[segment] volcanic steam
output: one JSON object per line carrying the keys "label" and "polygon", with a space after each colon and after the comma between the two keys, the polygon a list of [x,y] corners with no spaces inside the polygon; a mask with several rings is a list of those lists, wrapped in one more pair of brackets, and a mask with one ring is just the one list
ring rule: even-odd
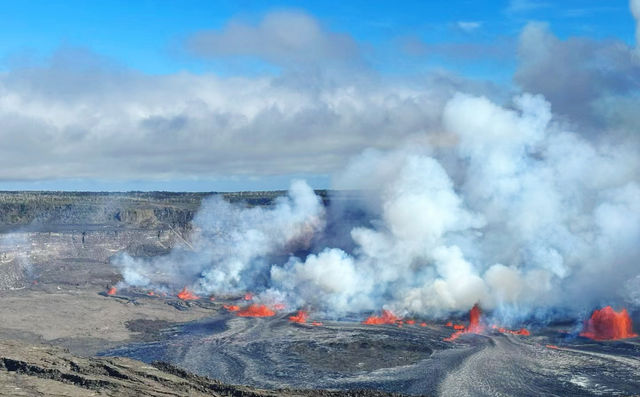
{"label": "volcanic steam", "polygon": [[[238,313],[271,315],[274,303],[286,303],[286,308],[308,308],[329,318],[384,309],[381,315],[364,320],[369,324],[394,323],[406,315],[439,317],[463,313],[478,304],[491,314],[493,322],[511,326],[533,316],[546,321],[551,313],[578,315],[602,302],[635,308],[640,302],[619,286],[630,280],[640,280],[637,259],[640,255],[640,164],[634,146],[588,138],[554,117],[544,97],[523,94],[503,108],[486,98],[457,94],[443,107],[441,128],[451,137],[451,146],[410,145],[386,152],[369,150],[351,161],[343,173],[333,179],[337,191],[327,207],[304,181],[294,181],[287,195],[266,208],[229,204],[216,195],[204,201],[195,219],[189,247],[177,246],[169,255],[148,259],[120,255],[113,260],[128,285],[164,290],[186,286],[197,294],[240,295],[253,290],[252,306]],[[603,339],[632,335],[631,329],[606,310],[594,313],[583,334]],[[469,326],[462,332],[479,332],[481,328],[477,306],[471,310]]]}

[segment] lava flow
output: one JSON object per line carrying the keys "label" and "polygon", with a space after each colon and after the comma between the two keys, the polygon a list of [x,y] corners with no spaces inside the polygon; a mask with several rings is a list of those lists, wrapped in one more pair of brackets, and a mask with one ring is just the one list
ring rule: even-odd
{"label": "lava flow", "polygon": [[254,304],[249,306],[246,308],[237,312],[236,315],[243,317],[268,317],[273,316],[277,313],[265,305],[258,305]]}
{"label": "lava flow", "polygon": [[235,312],[240,310],[239,306],[235,305],[223,305],[223,308],[231,312]]}
{"label": "lava flow", "polygon": [[108,295],[114,295],[118,292],[117,291],[116,287],[112,286],[107,292]]}
{"label": "lava flow", "polygon": [[521,328],[518,330],[512,330],[502,327],[498,327],[494,325],[493,324],[492,329],[496,330],[501,333],[506,333],[516,335],[521,335],[528,336],[530,335],[530,331],[529,331],[525,328]]}
{"label": "lava flow", "polygon": [[299,310],[297,314],[298,315],[291,316],[289,317],[289,321],[296,323],[306,323],[308,315],[308,313],[307,312],[303,310]]}
{"label": "lava flow", "polygon": [[632,321],[626,309],[622,309],[620,312],[616,312],[610,305],[602,309],[594,311],[590,318],[585,322],[583,330],[580,334],[581,336],[596,340],[614,340],[634,337],[638,335],[633,332],[632,325]]}
{"label": "lava flow", "polygon": [[371,316],[366,319],[362,324],[371,325],[394,324],[402,321],[389,310],[382,310],[382,316]]}
{"label": "lava flow", "polygon": [[177,295],[178,298],[182,300],[195,300],[199,299],[199,297],[187,289],[186,285]]}

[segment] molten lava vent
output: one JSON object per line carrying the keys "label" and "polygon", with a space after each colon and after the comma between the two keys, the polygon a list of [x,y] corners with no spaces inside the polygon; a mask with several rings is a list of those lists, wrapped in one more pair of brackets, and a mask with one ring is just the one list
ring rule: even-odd
{"label": "molten lava vent", "polygon": [[265,305],[258,305],[254,304],[249,306],[246,308],[237,312],[237,315],[243,317],[270,317],[275,315],[277,313]]}
{"label": "molten lava vent", "polygon": [[602,309],[594,311],[589,319],[585,322],[583,330],[580,334],[581,336],[596,340],[611,340],[629,338],[637,336],[632,329],[632,321],[626,309],[622,309],[620,312],[616,312],[610,305]]}
{"label": "molten lava vent", "polygon": [[178,298],[182,300],[196,300],[200,297],[196,295],[185,287],[177,294]]}
{"label": "molten lava vent", "polygon": [[366,319],[362,324],[372,325],[395,324],[402,320],[392,312],[388,310],[382,310],[381,316],[371,316]]}
{"label": "molten lava vent", "polygon": [[293,316],[290,316],[289,319],[291,322],[298,323],[306,323],[308,317],[308,313],[307,312],[303,310],[299,310],[297,314]]}

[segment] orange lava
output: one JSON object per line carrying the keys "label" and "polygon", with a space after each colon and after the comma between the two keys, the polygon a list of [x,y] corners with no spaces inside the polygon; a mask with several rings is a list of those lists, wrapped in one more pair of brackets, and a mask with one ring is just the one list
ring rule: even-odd
{"label": "orange lava", "polygon": [[289,321],[296,323],[306,323],[308,315],[308,313],[307,312],[303,310],[299,310],[297,314],[298,315],[291,316],[289,317]]}
{"label": "orange lava", "polygon": [[550,349],[553,349],[558,350],[559,348],[559,347],[555,345],[547,344],[546,347]]}
{"label": "orange lava", "polygon": [[412,319],[408,320],[406,320],[406,324],[409,325],[415,325],[416,321]]}
{"label": "orange lava", "polygon": [[421,322],[420,325],[422,327],[426,327],[427,325],[427,323],[425,322]]}
{"label": "orange lava", "polygon": [[177,295],[178,298],[182,300],[195,300],[199,299],[199,297],[187,289],[186,285]]}
{"label": "orange lava", "polygon": [[240,310],[239,306],[235,305],[223,305],[223,308],[229,311],[233,312],[238,311]]}
{"label": "orange lava", "polygon": [[470,311],[470,323],[468,328],[468,332],[476,333],[480,332],[484,329],[480,323],[480,318],[482,313],[478,305],[476,303]]}
{"label": "orange lava", "polygon": [[448,337],[443,339],[445,341],[449,342],[453,341],[463,334],[467,332],[464,331],[456,331]]}
{"label": "orange lava", "polygon": [[118,292],[117,291],[116,287],[112,286],[107,292],[108,295],[114,295]]}
{"label": "orange lava", "polygon": [[268,317],[273,316],[277,313],[265,305],[254,305],[249,306],[246,308],[237,312],[237,315],[243,317]]}
{"label": "orange lava", "polygon": [[470,311],[469,316],[469,326],[465,328],[464,326],[458,325],[454,325],[450,322],[447,323],[446,326],[452,327],[457,330],[452,335],[442,340],[447,341],[452,341],[456,339],[461,335],[467,333],[478,333],[483,332],[484,328],[480,321],[482,312],[478,305],[476,303]]}
{"label": "orange lava", "polygon": [[402,321],[389,310],[382,310],[382,316],[371,316],[366,319],[362,324],[371,325],[394,324],[399,323],[397,322]]}
{"label": "orange lava", "polygon": [[610,305],[602,309],[594,311],[590,318],[584,324],[583,331],[579,334],[581,336],[596,340],[614,340],[634,337],[638,335],[633,332],[632,325],[632,321],[626,309],[622,309],[620,312],[616,312]]}
{"label": "orange lava", "polygon": [[515,335],[518,335],[529,336],[531,332],[524,328],[522,328],[518,330],[510,330],[506,328],[502,327],[497,327],[496,325],[492,325],[492,329],[494,329],[501,333],[507,333]]}
{"label": "orange lava", "polygon": [[313,326],[322,326],[323,324],[324,323],[320,322],[315,321],[310,324]]}
{"label": "orange lava", "polygon": [[154,296],[155,295],[154,291],[149,291],[147,295],[150,296]]}
{"label": "orange lava", "polygon": [[253,294],[249,293],[246,293],[244,296],[244,300],[247,301],[249,301],[253,299]]}
{"label": "orange lava", "polygon": [[445,326],[448,327],[453,327],[453,323],[450,321],[446,323]]}

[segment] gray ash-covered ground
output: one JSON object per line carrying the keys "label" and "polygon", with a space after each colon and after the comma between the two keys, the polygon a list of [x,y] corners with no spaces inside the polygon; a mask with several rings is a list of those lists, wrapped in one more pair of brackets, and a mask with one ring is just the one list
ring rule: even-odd
{"label": "gray ash-covered ground", "polygon": [[[3,345],[4,366],[0,365],[1,395],[47,395],[47,390],[64,395],[123,395],[150,394],[154,386],[169,394],[240,395],[237,389],[212,389],[209,380],[186,374],[176,376],[177,367],[227,383],[272,389],[367,389],[429,395],[559,395],[640,395],[640,338],[598,343],[561,331],[572,326],[531,328],[532,336],[507,335],[489,330],[482,335],[466,334],[452,342],[443,341],[453,330],[427,318],[428,326],[362,325],[358,316],[337,321],[323,321],[323,326],[290,323],[283,311],[270,318],[241,318],[223,309],[223,303],[247,304],[240,297],[184,302],[173,296],[148,296],[147,291],[123,290],[110,297],[104,291],[122,279],[109,260],[118,251],[140,256],[162,255],[189,236],[190,222],[203,195],[131,194],[1,193],[0,206],[0,341],[20,340]],[[124,356],[150,363],[158,359],[176,365],[174,370],[157,374],[155,367],[134,361],[121,362],[90,358],[96,356]],[[230,200],[248,199],[250,205],[268,205],[279,193],[252,193],[245,197],[229,195]],[[270,395],[330,395],[322,391],[312,392],[288,391]],[[114,368],[128,378],[116,381],[105,367]],[[242,388],[244,395],[267,395],[271,393]],[[53,345],[69,349],[67,353],[42,346]],[[12,365],[22,357],[25,367]],[[87,383],[83,376],[96,380]]]}

